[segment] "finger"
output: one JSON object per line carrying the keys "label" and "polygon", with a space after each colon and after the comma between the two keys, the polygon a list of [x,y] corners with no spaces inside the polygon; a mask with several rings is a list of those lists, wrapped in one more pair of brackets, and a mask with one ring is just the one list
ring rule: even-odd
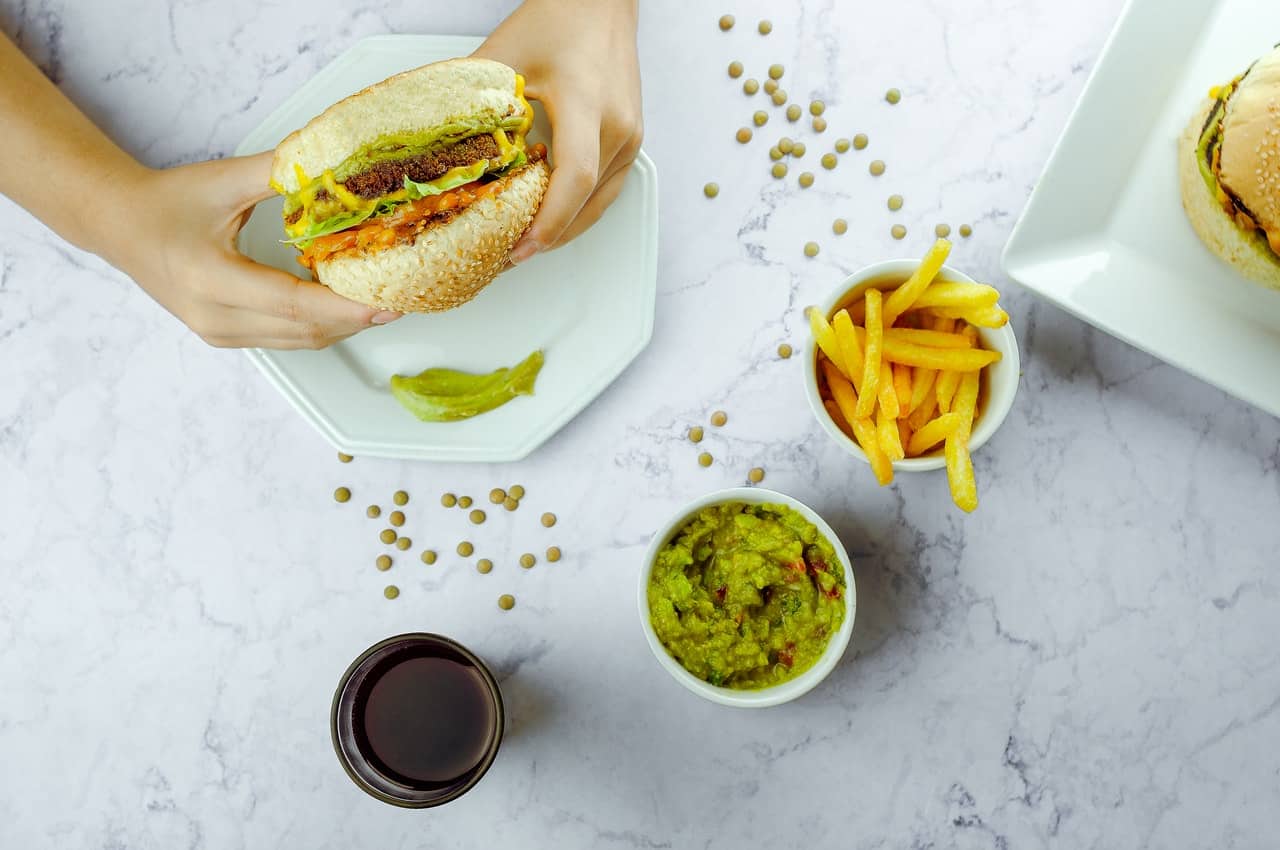
{"label": "finger", "polygon": [[364,305],[340,296],[321,284],[302,280],[290,274],[259,264],[239,255],[232,259],[220,300],[225,304],[295,323],[315,324],[330,329],[336,333],[350,333],[375,324],[383,324],[396,318],[399,314]]}
{"label": "finger", "polygon": [[596,222],[622,191],[629,173],[629,168],[624,167],[603,182],[580,211],[570,226],[563,231],[558,242],[551,247],[559,247],[574,239]]}
{"label": "finger", "polygon": [[211,190],[218,193],[217,197],[220,202],[236,210],[247,208],[276,194],[270,185],[270,174],[274,151],[265,151],[258,154],[215,161],[211,165],[219,169],[218,179],[212,182]]}
{"label": "finger", "polygon": [[337,329],[309,322],[293,322],[243,309],[231,309],[226,316],[226,326],[230,329],[219,335],[224,339],[241,346],[280,348],[323,348],[346,339],[367,328],[353,330]]}
{"label": "finger", "polygon": [[555,164],[543,202],[530,227],[511,253],[512,260],[517,263],[527,259],[535,253],[557,243],[591,196],[598,183],[600,175],[599,122],[590,115],[573,111],[557,114],[551,102],[547,107],[552,126],[553,143],[555,147]]}

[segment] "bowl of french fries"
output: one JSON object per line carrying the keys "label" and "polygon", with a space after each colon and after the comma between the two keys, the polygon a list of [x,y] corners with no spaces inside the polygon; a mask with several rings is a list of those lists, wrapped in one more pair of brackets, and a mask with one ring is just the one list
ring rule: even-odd
{"label": "bowl of french fries", "polygon": [[952,243],[940,238],[922,260],[892,260],[868,266],[847,278],[824,303],[807,309],[811,331],[806,347],[806,392],[815,417],[832,438],[854,456],[868,462],[880,485],[891,484],[895,473],[946,469],[953,502],[968,513],[976,509],[978,500],[971,455],[995,433],[1012,407],[1020,372],[1017,343],[997,290],[945,265]]}

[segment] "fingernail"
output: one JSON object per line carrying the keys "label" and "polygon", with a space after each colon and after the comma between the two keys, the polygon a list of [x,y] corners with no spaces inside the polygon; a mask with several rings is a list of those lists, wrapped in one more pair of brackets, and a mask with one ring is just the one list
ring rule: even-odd
{"label": "fingernail", "polygon": [[384,325],[392,322],[402,317],[404,314],[393,311],[381,311],[373,316],[370,320],[371,324],[378,325]]}
{"label": "fingernail", "polygon": [[509,256],[510,263],[519,264],[525,262],[540,250],[540,246],[536,241],[527,238],[521,240],[512,250]]}

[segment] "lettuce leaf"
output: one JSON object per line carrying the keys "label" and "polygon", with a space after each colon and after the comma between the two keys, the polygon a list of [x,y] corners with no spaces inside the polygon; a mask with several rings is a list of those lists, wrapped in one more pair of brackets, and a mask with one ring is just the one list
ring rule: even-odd
{"label": "lettuce leaf", "polygon": [[445,192],[476,180],[483,176],[489,167],[489,160],[482,160],[465,169],[455,170],[455,173],[424,183],[415,182],[405,174],[403,181],[404,188],[408,193],[408,200],[417,200],[428,196],[441,194]]}

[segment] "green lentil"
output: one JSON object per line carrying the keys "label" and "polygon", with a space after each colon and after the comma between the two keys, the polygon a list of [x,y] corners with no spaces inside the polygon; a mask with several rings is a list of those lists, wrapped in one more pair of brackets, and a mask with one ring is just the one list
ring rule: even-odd
{"label": "green lentil", "polygon": [[688,439],[692,442],[696,444],[701,442],[704,436],[704,429],[700,426],[692,426],[688,432]]}
{"label": "green lentil", "polygon": [[772,24],[768,19],[760,21],[757,28],[759,33],[763,35],[768,35],[772,30]]}
{"label": "green lentil", "polygon": [[771,171],[773,177],[779,179],[785,177],[788,171],[787,166],[783,163],[780,162],[773,165]]}
{"label": "green lentil", "polygon": [[437,559],[437,553],[433,550],[424,550],[421,554],[420,559],[424,564],[429,565],[436,563]]}
{"label": "green lentil", "polygon": [[748,474],[748,480],[752,483],[758,484],[764,480],[765,474],[763,468],[757,467],[751,469]]}
{"label": "green lentil", "polygon": [[719,27],[722,31],[728,31],[734,26],[735,20],[733,15],[726,14],[721,16],[718,23]]}
{"label": "green lentil", "polygon": [[869,143],[869,139],[867,135],[863,133],[859,133],[854,136],[852,142],[854,149],[859,150],[865,149]]}
{"label": "green lentil", "polygon": [[468,496],[461,496],[458,500],[458,506],[463,509],[469,509],[473,503],[472,497]]}
{"label": "green lentil", "polygon": [[788,359],[792,356],[793,352],[792,346],[786,343],[783,343],[778,346],[777,352],[780,358],[784,359]]}
{"label": "green lentil", "polygon": [[728,67],[728,75],[732,78],[739,78],[744,71],[744,67],[741,62],[735,60],[730,63]]}
{"label": "green lentil", "polygon": [[338,452],[337,455],[339,461],[343,463],[348,463],[353,460],[353,456],[351,455],[340,452]]}
{"label": "green lentil", "polygon": [[814,100],[810,102],[809,109],[812,116],[821,116],[825,110],[825,104],[820,100]]}
{"label": "green lentil", "polygon": [[766,79],[763,84],[762,88],[766,94],[772,95],[779,90],[779,85],[776,79]]}
{"label": "green lentil", "polygon": [[518,484],[508,488],[508,495],[517,500],[517,501],[521,499],[525,496],[525,488]]}
{"label": "green lentil", "polygon": [[784,154],[788,154],[792,153],[794,145],[793,141],[788,137],[783,136],[779,141],[777,145],[778,149]]}
{"label": "green lentil", "polygon": [[832,228],[834,234],[842,235],[847,232],[848,226],[847,221],[841,218],[838,218],[833,221]]}
{"label": "green lentil", "polygon": [[716,427],[722,427],[726,425],[728,420],[727,413],[722,410],[714,411],[710,418],[710,423]]}
{"label": "green lentil", "polygon": [[547,561],[553,563],[558,562],[562,556],[561,550],[555,546],[551,546],[546,551],[545,556]]}
{"label": "green lentil", "polygon": [[754,95],[758,92],[760,87],[758,81],[753,78],[747,78],[743,84],[743,90],[746,95]]}
{"label": "green lentil", "polygon": [[898,211],[902,208],[904,201],[903,196],[895,194],[889,197],[887,203],[888,209],[892,211]]}
{"label": "green lentil", "polygon": [[823,167],[829,170],[833,169],[837,166],[838,160],[834,153],[826,153],[821,158],[821,163]]}
{"label": "green lentil", "polygon": [[394,527],[403,527],[405,520],[405,516],[403,512],[397,510],[392,512],[389,516],[389,523]]}
{"label": "green lentil", "polygon": [[786,91],[780,88],[770,94],[772,103],[776,106],[781,106],[787,102],[788,97]]}
{"label": "green lentil", "polygon": [[885,163],[880,160],[874,160],[869,167],[870,174],[874,176],[880,176],[884,174],[886,169]]}
{"label": "green lentil", "polygon": [[519,563],[522,568],[529,569],[536,565],[536,557],[530,553],[523,553],[519,559]]}
{"label": "green lentil", "polygon": [[698,462],[700,466],[705,467],[711,466],[713,459],[711,453],[704,452],[698,455]]}
{"label": "green lentil", "polygon": [[827,122],[825,118],[819,117],[814,117],[811,123],[814,131],[818,133],[824,132],[827,127]]}
{"label": "green lentil", "polygon": [[936,225],[935,230],[935,235],[940,239],[944,239],[950,236],[951,230],[950,226],[944,223]]}
{"label": "green lentil", "polygon": [[400,592],[397,586],[393,585],[388,585],[384,590],[384,595],[386,599],[391,600],[398,598]]}
{"label": "green lentil", "polygon": [[802,113],[800,106],[796,104],[792,104],[788,106],[785,114],[787,119],[792,122],[798,121]]}
{"label": "green lentil", "polygon": [[370,518],[376,518],[380,516],[381,510],[378,505],[369,505],[366,509],[366,516]]}
{"label": "green lentil", "polygon": [[891,234],[895,240],[900,240],[906,237],[907,231],[905,226],[899,224],[893,226],[891,229]]}
{"label": "green lentil", "polygon": [[392,529],[389,528],[382,531],[379,536],[381,542],[389,545],[394,543],[399,535]]}
{"label": "green lentil", "polygon": [[889,88],[885,95],[885,100],[891,104],[896,104],[900,102],[901,98],[901,93],[899,89],[895,88]]}
{"label": "green lentil", "polygon": [[751,141],[753,134],[751,128],[743,127],[736,132],[735,138],[740,143],[745,144]]}
{"label": "green lentil", "polygon": [[836,152],[843,154],[849,151],[851,144],[850,140],[846,138],[841,138],[836,141],[834,145]]}
{"label": "green lentil", "polygon": [[757,126],[764,126],[767,122],[769,117],[767,113],[763,111],[758,111],[753,114],[753,123]]}
{"label": "green lentil", "polygon": [[547,512],[542,514],[540,521],[543,526],[549,528],[555,526],[557,519],[554,513]]}
{"label": "green lentil", "polygon": [[504,500],[503,505],[504,509],[508,511],[515,511],[518,507],[519,503],[518,500],[510,496],[509,496]]}
{"label": "green lentil", "polygon": [[446,493],[441,496],[441,505],[447,508],[451,508],[455,506],[457,502],[457,499],[455,495],[451,493]]}
{"label": "green lentil", "polygon": [[392,565],[392,559],[389,555],[383,554],[376,557],[375,564],[376,568],[380,571],[387,571]]}
{"label": "green lentil", "polygon": [[780,64],[771,64],[768,70],[768,75],[771,79],[776,80],[781,79],[785,71],[784,66]]}
{"label": "green lentil", "polygon": [[489,559],[481,559],[477,561],[476,566],[477,571],[482,574],[488,574],[493,569],[493,562]]}
{"label": "green lentil", "polygon": [[803,250],[805,257],[812,258],[817,256],[820,250],[818,244],[815,242],[810,241],[805,244]]}
{"label": "green lentil", "polygon": [[515,605],[515,597],[509,594],[503,594],[498,599],[498,606],[503,610],[511,610]]}
{"label": "green lentil", "polygon": [[776,161],[781,160],[784,155],[780,149],[776,146],[769,148],[769,155],[772,160]]}
{"label": "green lentil", "polygon": [[402,551],[407,551],[412,545],[412,540],[408,537],[399,537],[395,544],[398,549]]}
{"label": "green lentil", "polygon": [[704,195],[708,198],[715,198],[719,192],[718,184],[712,182],[706,184],[704,187]]}
{"label": "green lentil", "polygon": [[814,181],[814,175],[810,172],[802,172],[799,177],[798,182],[801,188],[808,188],[812,186]]}
{"label": "green lentil", "polygon": [[468,541],[462,541],[457,545],[456,550],[457,554],[463,557],[470,557],[474,552],[474,546]]}
{"label": "green lentil", "polygon": [[962,224],[959,229],[959,232],[962,237],[967,238],[971,236],[973,231],[971,226],[967,224]]}
{"label": "green lentil", "polygon": [[795,142],[793,146],[792,155],[797,158],[802,158],[807,150],[803,142]]}
{"label": "green lentil", "polygon": [[339,487],[335,489],[333,496],[335,500],[340,503],[344,503],[350,500],[351,496],[351,492],[349,488],[345,487]]}
{"label": "green lentil", "polygon": [[469,518],[472,523],[478,525],[484,523],[487,517],[485,511],[478,509],[470,511]]}
{"label": "green lentil", "polygon": [[493,488],[489,494],[489,501],[493,504],[502,504],[507,496],[506,491],[500,488]]}
{"label": "green lentil", "polygon": [[409,500],[409,495],[406,491],[398,490],[393,495],[393,500],[396,505],[403,506],[407,504]]}

